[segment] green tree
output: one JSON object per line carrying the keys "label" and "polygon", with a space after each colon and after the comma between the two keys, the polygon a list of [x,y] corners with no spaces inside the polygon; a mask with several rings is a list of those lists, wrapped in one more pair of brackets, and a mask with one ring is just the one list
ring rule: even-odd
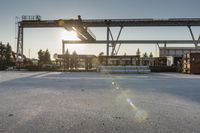
{"label": "green tree", "polygon": [[69,69],[70,64],[69,60],[70,58],[70,54],[68,50],[69,49],[67,49],[64,56],[64,69],[67,68],[65,69]]}
{"label": "green tree", "polygon": [[0,70],[4,69],[5,67],[5,62],[4,64],[5,60],[5,55],[4,57],[5,53],[5,47],[1,42],[0,44]]}
{"label": "green tree", "polygon": [[48,48],[46,51],[42,51],[41,48],[38,53],[39,64],[41,65],[46,64],[47,64],[51,63],[50,54],[48,50]]}
{"label": "green tree", "polygon": [[8,66],[9,66],[13,65],[11,64],[12,60],[11,61],[12,50],[11,45],[10,47],[9,43],[5,46],[4,44],[0,43],[0,69],[4,69]]}
{"label": "green tree", "polygon": [[[6,57],[4,57],[5,53],[5,46],[4,45],[0,43],[0,61],[4,61],[2,60]],[[2,63],[1,62],[1,64],[2,64]]]}
{"label": "green tree", "polygon": [[44,53],[44,63],[48,64],[51,63],[50,52],[49,53],[48,48]]}
{"label": "green tree", "polygon": [[38,62],[41,66],[44,62],[43,63],[44,59],[44,52],[40,49],[38,52],[38,58],[39,60]]}
{"label": "green tree", "polygon": [[6,64],[8,67],[11,63],[11,59],[12,49],[10,45],[8,44],[10,43],[8,43],[5,48],[5,52]]}
{"label": "green tree", "polygon": [[98,58],[99,65],[100,64],[104,63],[103,62],[103,57],[104,53],[102,52],[100,52]]}
{"label": "green tree", "polygon": [[148,65],[148,60],[144,59],[147,58],[148,58],[148,54],[145,52],[143,55],[144,60],[144,64],[142,65]]}
{"label": "green tree", "polygon": [[149,57],[152,58],[153,57],[153,53],[151,51]]}
{"label": "green tree", "polygon": [[140,49],[138,47],[136,54],[138,56],[140,56]]}
{"label": "green tree", "polygon": [[78,66],[78,56],[75,50],[71,56],[71,59],[70,68],[73,69],[75,68],[76,70]]}
{"label": "green tree", "polygon": [[147,52],[146,51],[143,55],[143,57],[147,58],[148,56]]}

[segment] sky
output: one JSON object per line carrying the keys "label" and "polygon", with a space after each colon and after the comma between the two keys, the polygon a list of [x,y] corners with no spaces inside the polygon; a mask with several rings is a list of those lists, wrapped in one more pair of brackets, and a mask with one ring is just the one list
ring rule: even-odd
{"label": "sky", "polygon": [[[0,42],[6,43],[10,43],[14,51],[16,51],[16,35],[15,18],[16,16],[20,17],[23,15],[40,15],[43,20],[66,19],[77,18],[78,15],[81,15],[82,19],[123,19],[146,18],[160,19],[175,18],[200,18],[200,7],[199,9],[200,1],[198,0],[0,0]],[[56,53],[60,54],[62,50],[63,28],[42,28],[38,29],[25,29],[24,34],[24,53],[28,58],[30,50],[30,58],[37,58],[37,52],[41,49],[48,49],[52,55]],[[191,37],[187,27],[163,27],[155,28],[157,27],[140,28],[136,27],[134,28],[124,28],[120,37],[121,40],[130,39],[156,40],[191,39]],[[75,49],[78,54],[95,54],[97,55],[101,52],[106,53],[106,45],[102,44],[95,45],[93,44],[87,44],[77,45],[75,44],[66,46],[72,54]],[[158,55],[158,50],[154,44],[123,44],[118,54],[125,54],[134,55],[139,47],[142,53],[146,52],[148,53],[153,52],[154,56]],[[90,28],[98,40],[106,40],[106,28]],[[196,38],[197,38],[200,33],[200,27],[192,27]],[[111,28],[116,39],[119,28]],[[187,46],[193,46],[192,44]]]}

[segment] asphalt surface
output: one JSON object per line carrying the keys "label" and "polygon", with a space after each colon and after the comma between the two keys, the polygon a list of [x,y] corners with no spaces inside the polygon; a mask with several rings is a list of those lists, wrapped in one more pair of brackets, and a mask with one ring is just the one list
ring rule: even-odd
{"label": "asphalt surface", "polygon": [[37,72],[0,72],[0,133],[86,133],[200,133],[200,76],[196,75],[172,74],[160,74],[152,73],[148,74],[110,75],[95,73],[79,73]]}

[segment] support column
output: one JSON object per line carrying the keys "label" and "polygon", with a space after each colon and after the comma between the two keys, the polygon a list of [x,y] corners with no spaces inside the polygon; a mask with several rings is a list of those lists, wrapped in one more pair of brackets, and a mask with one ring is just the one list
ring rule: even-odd
{"label": "support column", "polygon": [[18,64],[23,61],[23,28],[19,22],[18,25],[18,30],[17,45],[17,54],[16,63]]}
{"label": "support column", "polygon": [[109,30],[110,30],[108,26],[107,29],[107,49],[106,54],[107,52],[106,57],[106,65],[108,65],[109,52]]}
{"label": "support column", "polygon": [[[119,38],[121,34],[121,32],[123,28],[121,25],[120,30],[116,39],[115,41],[114,38],[110,29],[109,30],[110,35],[112,40],[111,46],[112,48],[111,55],[114,56],[112,55],[117,55],[118,52],[117,52],[116,48]],[[119,48],[120,48],[120,47],[119,46]]]}
{"label": "support column", "polygon": [[197,42],[194,41],[196,41],[194,35],[192,31],[191,26],[188,26],[191,36],[194,42],[195,47],[197,48],[198,44],[200,40],[200,34],[198,39]]}
{"label": "support column", "polygon": [[161,56],[160,52],[160,48],[159,43],[156,43],[157,46],[159,51],[159,58]]}
{"label": "support column", "polygon": [[63,39],[62,41],[62,53],[64,56],[65,52],[65,44]]}
{"label": "support column", "polygon": [[[115,51],[115,56],[116,54],[117,56],[118,52],[116,49],[117,44],[122,31],[123,27],[120,27],[120,31],[119,32],[116,40],[113,47],[112,53],[113,55]],[[120,49],[120,46],[117,48]],[[121,44],[120,43],[120,45],[121,45]]]}
{"label": "support column", "polygon": [[166,41],[164,44],[164,56],[166,56],[166,49],[167,45],[166,47]]}

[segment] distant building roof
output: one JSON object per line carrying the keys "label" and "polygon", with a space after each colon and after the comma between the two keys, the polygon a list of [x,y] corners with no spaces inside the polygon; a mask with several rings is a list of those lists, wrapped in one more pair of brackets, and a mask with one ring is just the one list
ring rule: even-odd
{"label": "distant building roof", "polygon": [[[193,50],[197,49],[194,47],[161,47],[158,49],[163,49],[176,50]],[[200,50],[200,47],[197,48],[198,49]]]}
{"label": "distant building roof", "polygon": [[[141,56],[137,55],[118,55],[114,56],[109,56],[109,58],[139,58]],[[102,57],[108,57],[104,55],[103,55]]]}
{"label": "distant building roof", "polygon": [[188,53],[196,52],[200,52],[200,47],[197,48],[193,47],[160,47],[159,51],[159,55],[162,57],[163,56],[170,56],[177,57],[181,57],[185,54]]}

